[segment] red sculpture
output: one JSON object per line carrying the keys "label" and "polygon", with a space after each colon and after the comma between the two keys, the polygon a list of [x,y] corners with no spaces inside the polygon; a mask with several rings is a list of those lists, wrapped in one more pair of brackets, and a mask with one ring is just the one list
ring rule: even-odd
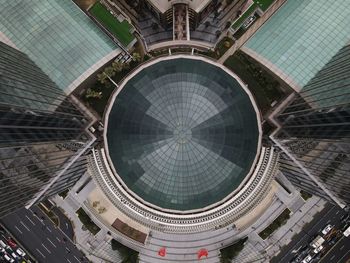
{"label": "red sculpture", "polygon": [[161,247],[163,248],[159,249],[158,254],[159,256],[164,257],[165,257],[166,253],[166,248],[165,247]]}
{"label": "red sculpture", "polygon": [[197,253],[197,256],[198,260],[202,258],[203,256],[208,257],[208,251],[205,249],[204,248],[200,249]]}

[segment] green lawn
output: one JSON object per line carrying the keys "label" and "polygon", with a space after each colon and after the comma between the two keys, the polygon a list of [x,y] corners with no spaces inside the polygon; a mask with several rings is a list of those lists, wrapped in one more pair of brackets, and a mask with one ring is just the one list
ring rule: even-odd
{"label": "green lawn", "polygon": [[76,212],[78,216],[78,217],[84,226],[94,235],[96,235],[100,230],[100,229],[91,219],[82,208],[79,208]]}
{"label": "green lawn", "polygon": [[266,11],[269,7],[275,0],[254,0],[254,2],[263,10],[261,11]]}
{"label": "green lawn", "polygon": [[270,224],[270,225],[261,232],[259,234],[260,237],[265,240],[268,237],[280,227],[286,223],[290,217],[290,215],[291,211],[287,208]]}
{"label": "green lawn", "polygon": [[[100,98],[86,98],[84,93],[84,95],[80,97],[84,102],[86,104],[92,108],[102,117],[104,113],[106,107],[108,103],[109,99],[113,92],[115,88],[115,87],[111,85],[110,81],[107,81],[107,84],[102,84],[97,81],[90,87],[95,91],[100,92],[102,92],[102,97]],[[115,82],[120,84],[119,82],[125,77],[135,68],[139,65],[139,63],[134,61],[131,61],[128,68],[124,68],[121,72],[116,72],[115,76],[111,77]]]}
{"label": "green lawn", "polygon": [[253,63],[253,60],[246,56],[241,52],[237,52],[228,58],[223,64],[230,69],[236,74],[247,84],[249,89],[253,94],[261,112],[264,114],[271,108],[271,103],[282,98],[284,94],[279,87],[279,83],[269,74],[256,63]]}
{"label": "green lawn", "polygon": [[123,22],[119,22],[100,2],[97,2],[89,11],[90,14],[95,17],[97,21],[98,21],[109,31],[126,47],[134,38],[134,37],[130,32],[131,26],[125,19]]}
{"label": "green lawn", "polygon": [[244,21],[246,19],[256,10],[257,6],[255,3],[247,9],[241,16],[241,17],[236,20],[231,26],[234,30],[237,30],[241,25]]}
{"label": "green lawn", "polygon": [[231,26],[234,30],[236,30],[241,26],[245,19],[249,17],[256,9],[256,8],[260,7],[261,10],[265,12],[275,0],[254,0],[254,4],[245,11],[241,16],[241,17],[236,20]]}
{"label": "green lawn", "polygon": [[309,193],[305,191],[301,190],[300,193],[302,197],[305,201],[313,196],[312,195],[312,194]]}

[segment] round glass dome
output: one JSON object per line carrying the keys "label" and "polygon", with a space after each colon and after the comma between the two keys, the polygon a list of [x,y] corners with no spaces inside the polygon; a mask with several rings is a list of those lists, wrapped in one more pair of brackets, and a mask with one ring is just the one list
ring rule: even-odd
{"label": "round glass dome", "polygon": [[217,203],[235,191],[249,173],[256,157],[259,143],[259,127],[257,113],[249,96],[238,81],[219,67],[198,59],[177,58],[162,61],[149,65],[130,78],[116,96],[106,120],[107,124],[106,142],[110,159],[117,173],[129,192],[146,203],[165,209],[182,211],[200,209]]}

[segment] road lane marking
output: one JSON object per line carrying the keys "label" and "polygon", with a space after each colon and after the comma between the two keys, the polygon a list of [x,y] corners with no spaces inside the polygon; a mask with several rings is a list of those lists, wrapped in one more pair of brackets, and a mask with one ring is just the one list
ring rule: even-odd
{"label": "road lane marking", "polygon": [[50,255],[51,253],[51,252],[42,242],[42,246],[47,250]]}
{"label": "road lane marking", "polygon": [[341,259],[340,257],[340,259],[337,263],[341,262],[345,256],[348,256],[346,255],[350,253],[350,252],[349,250],[346,254],[345,253]]}
{"label": "road lane marking", "polygon": [[47,236],[47,240],[56,248],[56,246]]}
{"label": "road lane marking", "polygon": [[75,255],[74,257],[79,263],[80,261]]}
{"label": "road lane marking", "polygon": [[66,258],[69,263],[73,263],[67,258]]}
{"label": "road lane marking", "polygon": [[57,242],[61,242],[61,241],[57,236],[56,239],[59,241]]}
{"label": "road lane marking", "polygon": [[340,211],[339,212],[339,209],[336,213],[337,216]]}
{"label": "road lane marking", "polygon": [[25,217],[34,225],[36,224],[26,215]]}
{"label": "road lane marking", "polygon": [[16,226],[14,227],[21,233],[19,234],[23,234],[21,230]]}
{"label": "road lane marking", "polygon": [[50,228],[48,226],[47,229],[50,233],[52,232]]}
{"label": "road lane marking", "polygon": [[42,219],[37,216],[37,215],[33,213],[34,217],[38,219],[38,221],[42,223],[44,226],[44,223]]}
{"label": "road lane marking", "polygon": [[334,259],[335,255],[334,255],[329,259],[332,261]]}
{"label": "road lane marking", "polygon": [[29,232],[30,230],[21,220],[20,222]]}
{"label": "road lane marking", "polygon": [[44,254],[38,249],[36,247],[36,250],[40,253],[42,257],[46,258]]}
{"label": "road lane marking", "polygon": [[341,251],[344,247],[344,245],[340,247],[340,249]]}

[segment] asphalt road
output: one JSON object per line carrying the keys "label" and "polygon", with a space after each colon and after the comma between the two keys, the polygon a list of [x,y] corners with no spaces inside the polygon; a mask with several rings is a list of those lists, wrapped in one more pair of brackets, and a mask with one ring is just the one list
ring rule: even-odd
{"label": "asphalt road", "polygon": [[62,263],[66,262],[68,263],[87,262],[87,261],[83,253],[79,251],[71,241],[58,229],[54,225],[40,210],[36,211],[37,215],[33,214],[33,211],[23,208],[1,219],[1,221],[6,227],[15,237],[39,262]]}
{"label": "asphalt road", "polygon": [[59,227],[63,233],[64,232],[72,241],[74,237],[74,232],[71,221],[67,218],[67,217],[59,208],[55,207],[54,207],[50,210],[58,216],[59,220]]}
{"label": "asphalt road", "polygon": [[[271,263],[286,263],[293,259],[297,255],[292,251],[298,249],[303,246],[308,245],[313,238],[317,236],[328,223],[336,226],[334,227],[340,226],[341,222],[340,218],[345,212],[340,208],[331,204],[327,203],[324,209],[315,216],[312,221],[304,226],[301,232],[294,236],[289,244],[283,247],[278,255],[270,260]],[[334,261],[321,261],[325,263],[332,262]],[[340,253],[345,255],[345,250]]]}
{"label": "asphalt road", "polygon": [[332,248],[320,261],[320,263],[330,263],[328,262],[337,263],[346,263],[348,259],[349,261],[350,259],[350,235],[349,237],[345,237],[343,236]]}
{"label": "asphalt road", "polygon": [[[18,242],[14,240],[13,235],[1,227],[0,232],[1,230],[0,240],[1,240],[6,244],[8,245],[8,240],[10,236],[11,238],[11,240],[17,245],[16,248],[13,248],[9,247],[6,249],[5,249],[8,255],[13,258],[12,253],[13,251],[19,258],[27,260],[32,260],[30,256],[25,251],[26,255],[23,257],[21,256],[16,252],[17,248],[22,248],[20,249],[24,250],[22,245]],[[2,258],[0,258],[0,262],[7,262]],[[21,262],[20,260],[19,262]]]}

